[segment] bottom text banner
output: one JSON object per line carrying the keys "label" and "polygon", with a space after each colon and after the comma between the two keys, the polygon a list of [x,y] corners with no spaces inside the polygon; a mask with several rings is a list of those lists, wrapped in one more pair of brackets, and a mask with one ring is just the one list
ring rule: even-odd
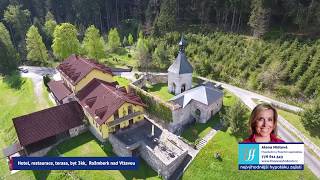
{"label": "bottom text banner", "polygon": [[12,170],[137,170],[139,166],[138,158],[134,157],[13,157],[10,162]]}

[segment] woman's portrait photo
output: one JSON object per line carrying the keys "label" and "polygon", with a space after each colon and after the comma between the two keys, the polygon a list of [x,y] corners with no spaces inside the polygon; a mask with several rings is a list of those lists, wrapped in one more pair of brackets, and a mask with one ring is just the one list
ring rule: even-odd
{"label": "woman's portrait photo", "polygon": [[253,110],[250,116],[249,123],[249,128],[250,134],[249,138],[246,139],[242,142],[247,143],[280,143],[284,142],[283,140],[277,137],[277,128],[278,114],[276,109],[272,106],[270,104],[262,103],[263,104],[258,104]]}

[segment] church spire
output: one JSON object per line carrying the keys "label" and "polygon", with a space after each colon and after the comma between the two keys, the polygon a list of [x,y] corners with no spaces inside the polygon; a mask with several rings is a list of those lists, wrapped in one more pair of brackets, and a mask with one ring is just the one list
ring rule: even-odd
{"label": "church spire", "polygon": [[184,52],[185,50],[186,42],[183,37],[183,36],[182,34],[181,39],[178,45],[179,45],[179,50],[180,52]]}

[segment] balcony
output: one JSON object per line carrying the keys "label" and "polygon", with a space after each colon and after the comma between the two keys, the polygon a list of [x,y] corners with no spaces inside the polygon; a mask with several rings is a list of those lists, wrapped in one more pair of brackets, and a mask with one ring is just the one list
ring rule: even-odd
{"label": "balcony", "polygon": [[121,123],[122,122],[126,121],[133,118],[134,117],[142,114],[144,113],[139,111],[137,112],[132,113],[120,118],[118,118],[113,121],[107,123],[108,126],[111,127]]}

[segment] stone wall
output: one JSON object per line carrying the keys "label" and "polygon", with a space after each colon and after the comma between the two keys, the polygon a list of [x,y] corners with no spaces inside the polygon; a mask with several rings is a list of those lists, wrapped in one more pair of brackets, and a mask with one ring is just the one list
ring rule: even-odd
{"label": "stone wall", "polygon": [[108,138],[109,142],[111,143],[113,148],[113,152],[118,156],[120,156],[127,157],[132,156],[132,152],[129,147],[128,149],[127,146],[116,138],[114,135],[110,134]]}
{"label": "stone wall", "polygon": [[160,83],[166,83],[168,82],[168,78],[167,73],[162,73],[160,74],[154,74],[142,75],[139,79],[132,83],[134,85],[140,88],[141,88],[146,85],[147,82],[150,82],[152,85]]}
{"label": "stone wall", "polygon": [[153,153],[152,149],[148,146],[144,144],[143,144],[140,149],[141,153],[141,156],[148,164],[150,166],[157,172],[165,179],[168,179],[173,173],[176,169],[182,162],[188,153],[188,151],[186,151],[169,164],[166,164]]}
{"label": "stone wall", "polygon": [[74,137],[82,133],[87,131],[87,128],[85,124],[81,125],[77,127],[73,128],[69,130],[70,136],[70,137]]}
{"label": "stone wall", "polygon": [[95,128],[90,125],[92,124],[89,124],[88,127],[90,131],[98,140],[102,142],[106,142],[106,139],[102,139],[104,138],[94,129]]}
{"label": "stone wall", "polygon": [[[192,73],[186,74],[177,74],[170,72],[168,74],[168,88],[170,92],[175,92],[175,95],[177,95],[181,93],[181,89],[183,84],[185,85],[185,91],[191,89],[192,87]],[[175,84],[175,88],[174,86],[173,84]]]}
{"label": "stone wall", "polygon": [[148,74],[147,79],[148,79],[148,83],[149,81],[152,85],[160,83],[166,83],[168,82],[168,78],[167,74]]}
{"label": "stone wall", "polygon": [[183,130],[183,127],[187,124],[192,122],[193,120],[192,116],[191,115],[191,105],[189,104],[184,108],[179,108],[173,111],[172,113],[173,119],[172,123],[169,124],[168,130],[176,134],[181,134]]}
{"label": "stone wall", "polygon": [[142,76],[137,80],[130,84],[135,86],[141,88],[146,85],[146,79],[144,75]]}

